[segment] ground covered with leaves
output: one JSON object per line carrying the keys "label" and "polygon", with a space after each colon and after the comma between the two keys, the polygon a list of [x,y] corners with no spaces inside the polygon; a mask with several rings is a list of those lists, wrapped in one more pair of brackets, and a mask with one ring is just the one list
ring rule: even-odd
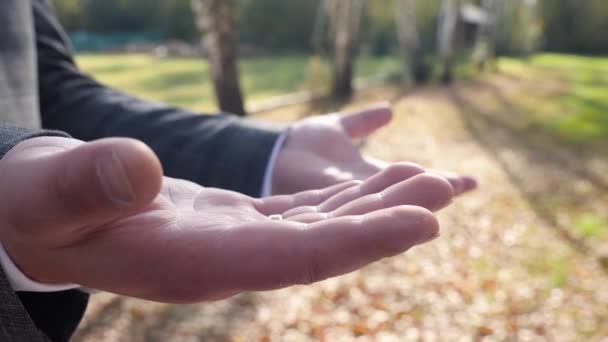
{"label": "ground covered with leaves", "polygon": [[434,85],[413,90],[390,86],[363,90],[348,104],[320,103],[294,106],[257,115],[259,119],[289,121],[312,114],[358,107],[387,98],[394,103],[395,115],[393,122],[363,143],[366,153],[390,161],[412,160],[425,166],[476,175],[481,187],[474,193],[464,196],[439,214],[442,227],[441,238],[396,257],[382,261],[351,274],[309,286],[300,286],[274,292],[244,294],[225,301],[194,305],[166,305],[104,294],[93,295],[86,317],[73,340],[78,341],[413,341],[514,341],[565,341],[600,340],[608,336],[608,234],[608,127],[607,116],[608,65],[605,60],[543,55],[528,62],[502,60],[498,71],[459,81],[449,87]]}

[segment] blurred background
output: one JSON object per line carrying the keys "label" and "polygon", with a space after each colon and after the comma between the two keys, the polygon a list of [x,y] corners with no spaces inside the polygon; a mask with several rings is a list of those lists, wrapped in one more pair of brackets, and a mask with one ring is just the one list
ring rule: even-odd
{"label": "blurred background", "polygon": [[313,115],[362,107],[380,101],[391,101],[395,114],[393,122],[362,143],[366,153],[390,161],[413,161],[429,167],[476,175],[482,187],[441,213],[442,237],[434,242],[349,275],[310,286],[265,293],[245,294],[223,302],[181,306],[158,304],[104,294],[95,295],[74,341],[400,341],[407,340],[518,341],[597,341],[608,338],[608,144],[608,2],[602,0],[340,0],[54,0],[55,7],[75,49],[79,66],[102,82],[140,96],[210,114],[224,111],[261,120],[289,122]]}

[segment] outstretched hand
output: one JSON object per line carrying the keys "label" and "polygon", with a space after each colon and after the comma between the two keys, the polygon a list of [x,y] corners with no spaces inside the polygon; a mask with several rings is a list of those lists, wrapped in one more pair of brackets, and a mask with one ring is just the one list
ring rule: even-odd
{"label": "outstretched hand", "polygon": [[226,298],[242,291],[270,290],[297,284],[306,284],[350,272],[380,259],[401,253],[436,236],[438,232],[438,224],[432,212],[450,204],[454,188],[443,178],[429,174],[413,164],[396,164],[386,167],[365,181],[347,181],[322,189],[260,199],[254,199],[238,193],[203,187],[186,181],[163,177],[160,164],[153,152],[142,143],[128,139],[107,139],[86,143],[67,138],[42,137],[28,140],[14,147],[0,162],[0,196],[6,200],[0,208],[0,239],[8,253],[22,271],[35,280],[45,282],[70,283],[151,300],[182,303]]}
{"label": "outstretched hand", "polygon": [[[304,190],[320,188],[348,180],[364,180],[389,166],[389,163],[362,155],[353,141],[367,136],[389,123],[392,117],[391,107],[387,104],[382,104],[361,111],[350,113],[339,113],[313,117],[295,123],[291,128],[280,152],[273,173],[272,187],[273,193],[280,194],[293,193]],[[473,177],[438,171],[436,173],[447,179],[452,185],[456,195],[469,191],[476,188],[476,182]]]}

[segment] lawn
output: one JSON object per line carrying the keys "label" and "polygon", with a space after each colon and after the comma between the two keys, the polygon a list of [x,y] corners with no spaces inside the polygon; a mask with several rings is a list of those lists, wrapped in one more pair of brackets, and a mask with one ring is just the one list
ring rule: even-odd
{"label": "lawn", "polygon": [[[544,128],[572,144],[585,144],[608,140],[608,58],[550,54],[540,54],[526,61],[512,58],[502,58],[499,64],[501,72],[519,78],[529,77],[531,71],[537,79],[540,88],[545,85],[546,70],[553,75],[558,74],[564,85],[562,96],[555,98],[553,93],[549,93],[550,97],[520,97],[517,104],[527,108],[525,121],[530,125]],[[203,60],[191,58],[166,58],[160,59],[144,54],[82,54],[77,57],[78,64],[86,71],[105,83],[140,96],[199,111],[213,112],[216,108],[207,63]],[[301,55],[249,58],[241,61],[242,85],[248,103],[258,102],[275,96],[305,90],[320,93],[327,93],[330,77],[328,63]],[[357,61],[356,78],[363,79],[394,74],[400,70],[400,61],[395,57],[363,57]]]}
{"label": "lawn", "polygon": [[527,63],[521,60],[504,58],[500,62],[501,71],[520,77],[524,77],[532,70],[538,71],[538,87],[544,86],[544,79],[542,71],[548,71],[553,75],[558,75],[564,83],[563,96],[555,97],[553,93],[534,98],[521,98],[521,104],[527,104],[527,112],[529,119],[539,126],[551,131],[557,136],[572,144],[583,145],[602,143],[608,143],[608,57],[587,57],[570,55],[548,54],[543,54],[531,58]]}
{"label": "lawn", "polygon": [[[125,90],[142,97],[156,100],[198,111],[213,111],[215,107],[208,64],[203,59],[185,58],[166,58],[160,59],[149,55],[139,54],[80,54],[76,59],[81,68],[106,84]],[[328,91],[330,75],[327,63],[301,55],[288,55],[272,57],[260,57],[245,59],[240,62],[243,90],[249,103],[288,93],[305,90],[321,93]],[[399,70],[400,66],[398,59],[393,57],[370,57],[358,59],[355,77],[360,78],[389,74]]]}

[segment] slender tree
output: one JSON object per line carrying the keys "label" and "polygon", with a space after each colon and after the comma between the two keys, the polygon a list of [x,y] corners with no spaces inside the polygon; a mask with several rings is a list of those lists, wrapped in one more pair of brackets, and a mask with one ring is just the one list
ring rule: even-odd
{"label": "slender tree", "polygon": [[329,23],[333,57],[333,71],[332,96],[338,98],[347,97],[351,95],[353,91],[352,80],[353,82],[353,66],[359,38],[361,20],[365,3],[365,0],[331,0],[328,5]]}
{"label": "slender tree", "polygon": [[453,77],[452,70],[454,61],[456,30],[458,25],[460,2],[459,0],[443,0],[440,9],[437,34],[438,34],[438,49],[442,67],[442,74],[441,78],[444,83],[450,83]]}
{"label": "slender tree", "polygon": [[320,0],[318,4],[314,19],[313,30],[310,41],[312,53],[309,59],[308,68],[308,90],[312,93],[319,95],[321,94],[325,95],[327,82],[325,78],[324,67],[324,59],[327,54],[327,31],[328,11],[330,0]]}
{"label": "slender tree", "polygon": [[538,46],[537,46],[539,38],[542,33],[542,25],[540,25],[540,14],[539,0],[522,0],[525,8],[526,25],[525,38],[525,47],[526,55],[529,56],[533,53]]}
{"label": "slender tree", "polygon": [[203,33],[203,43],[207,53],[216,96],[220,110],[242,116],[246,115],[242,94],[239,81],[237,47],[235,27],[235,0],[191,0],[191,5],[195,18],[197,26]]}
{"label": "slender tree", "polygon": [[311,39],[311,46],[314,54],[321,55],[323,54],[324,37],[327,21],[328,12],[330,7],[331,0],[320,0],[315,17],[312,36]]}
{"label": "slender tree", "polygon": [[416,11],[416,0],[396,0],[395,20],[398,40],[401,54],[404,61],[406,79],[417,84],[423,83],[428,80],[430,69],[424,60],[424,55],[420,45],[419,33],[417,28]]}
{"label": "slender tree", "polygon": [[482,70],[485,68],[494,64],[496,53],[496,45],[498,21],[500,16],[499,9],[501,9],[497,0],[482,0],[481,4],[481,8],[486,15],[486,20],[478,25],[476,36],[476,51],[478,51],[478,56],[476,56],[478,67]]}

